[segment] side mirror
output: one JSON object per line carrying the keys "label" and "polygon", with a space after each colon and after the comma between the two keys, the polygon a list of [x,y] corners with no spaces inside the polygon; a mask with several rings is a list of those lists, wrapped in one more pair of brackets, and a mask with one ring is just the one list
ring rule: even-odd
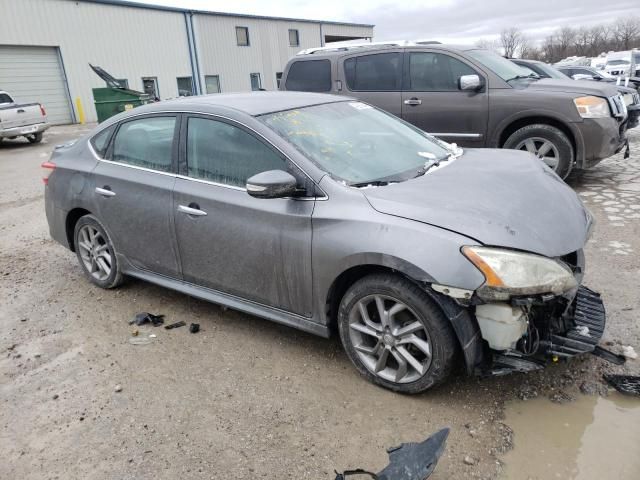
{"label": "side mirror", "polygon": [[465,91],[475,91],[479,90],[482,86],[481,80],[479,76],[475,74],[471,75],[464,75],[459,78],[459,89]]}
{"label": "side mirror", "polygon": [[256,174],[248,179],[246,185],[247,193],[253,197],[258,198],[280,198],[294,196],[297,192],[297,181],[295,177],[289,173],[281,170],[271,170]]}

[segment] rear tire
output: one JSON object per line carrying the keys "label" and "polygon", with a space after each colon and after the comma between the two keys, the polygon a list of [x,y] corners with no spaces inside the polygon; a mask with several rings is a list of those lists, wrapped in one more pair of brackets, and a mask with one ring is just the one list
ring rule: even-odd
{"label": "rear tire", "polygon": [[525,126],[512,133],[504,143],[503,148],[527,151],[535,155],[555,171],[555,173],[563,179],[566,179],[572,169],[574,161],[574,150],[571,142],[565,134],[557,128],[546,124],[534,124]]}
{"label": "rear tire", "polygon": [[122,283],[123,278],[113,245],[106,231],[93,215],[85,215],[78,220],[74,229],[74,244],[77,257],[85,276],[94,284],[105,289],[115,288]]}
{"label": "rear tire", "polygon": [[29,142],[33,144],[42,142],[43,136],[43,132],[38,132],[31,135],[27,135],[26,137]]}
{"label": "rear tire", "polygon": [[360,374],[370,381],[393,391],[410,394],[422,392],[445,380],[451,373],[455,365],[458,351],[458,343],[449,321],[440,308],[424,290],[402,276],[390,274],[373,274],[363,278],[352,285],[342,298],[338,313],[338,324],[341,340],[349,358]]}

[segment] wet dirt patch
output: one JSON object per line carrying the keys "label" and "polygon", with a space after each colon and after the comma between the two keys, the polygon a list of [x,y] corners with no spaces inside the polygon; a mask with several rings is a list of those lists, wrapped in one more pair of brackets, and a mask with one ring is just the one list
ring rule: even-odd
{"label": "wet dirt patch", "polygon": [[640,458],[637,453],[640,442],[640,398],[625,396],[613,391],[608,397],[581,395],[575,401],[562,404],[553,403],[547,398],[539,397],[525,402],[517,401],[506,404],[506,422],[514,431],[515,448],[503,457],[504,468],[500,479],[505,480],[545,480],[554,478],[566,480],[600,480],[606,478],[621,480],[637,480],[640,470]]}

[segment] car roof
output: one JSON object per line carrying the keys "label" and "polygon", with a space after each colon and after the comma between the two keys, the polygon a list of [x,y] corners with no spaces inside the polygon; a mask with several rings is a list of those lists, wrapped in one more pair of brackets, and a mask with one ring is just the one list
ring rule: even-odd
{"label": "car roof", "polygon": [[336,46],[336,50],[321,50],[310,53],[298,54],[289,60],[291,61],[334,58],[355,54],[361,54],[383,53],[390,50],[394,51],[399,50],[421,50],[426,49],[433,50],[456,51],[461,52],[471,50],[482,50],[482,48],[469,45],[455,45],[435,43],[424,43],[426,44],[404,45],[396,45],[392,44],[386,45],[376,45]]}
{"label": "car roof", "polygon": [[143,111],[150,113],[157,111],[163,111],[169,108],[176,111],[185,110],[185,111],[197,109],[209,111],[213,111],[219,108],[232,109],[253,116],[322,104],[353,100],[349,97],[317,93],[284,91],[256,91],[258,92],[216,94],[186,97],[147,105],[136,109],[137,113]]}

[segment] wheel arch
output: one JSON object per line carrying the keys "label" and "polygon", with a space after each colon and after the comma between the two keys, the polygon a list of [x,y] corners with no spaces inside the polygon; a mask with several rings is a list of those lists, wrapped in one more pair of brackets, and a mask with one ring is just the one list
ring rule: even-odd
{"label": "wheel arch", "polygon": [[546,114],[529,114],[519,117],[510,119],[504,122],[498,130],[499,132],[493,143],[495,147],[502,148],[506,141],[513,133],[521,128],[529,125],[540,124],[548,125],[556,128],[565,134],[571,143],[574,151],[574,162],[580,164],[584,155],[584,147],[579,133],[571,123],[562,119]]}
{"label": "wheel arch", "polygon": [[430,286],[434,279],[416,266],[395,257],[391,257],[395,262],[364,263],[350,266],[338,274],[331,284],[327,292],[324,311],[328,328],[333,333],[337,328],[337,314],[339,305],[343,297],[352,284],[368,275],[376,273],[389,273],[403,276],[423,289],[442,310],[445,315],[450,321],[460,348],[463,354],[466,370],[470,374],[478,370],[485,361],[485,354],[479,326],[475,316],[470,313],[469,309],[460,305],[454,300],[433,290]]}
{"label": "wheel arch", "polygon": [[68,244],[71,251],[75,252],[75,243],[74,234],[75,226],[80,218],[86,215],[90,215],[91,213],[88,209],[77,207],[79,208],[74,208],[68,212],[65,221],[65,231]]}

